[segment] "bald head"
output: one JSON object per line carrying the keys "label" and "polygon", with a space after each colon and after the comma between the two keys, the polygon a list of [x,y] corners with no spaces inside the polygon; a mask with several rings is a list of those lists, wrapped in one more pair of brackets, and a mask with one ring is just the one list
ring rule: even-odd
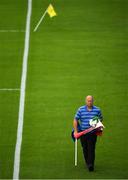
{"label": "bald head", "polygon": [[88,108],[92,108],[93,104],[93,102],[94,100],[92,95],[88,95],[88,97],[87,95],[85,101]]}

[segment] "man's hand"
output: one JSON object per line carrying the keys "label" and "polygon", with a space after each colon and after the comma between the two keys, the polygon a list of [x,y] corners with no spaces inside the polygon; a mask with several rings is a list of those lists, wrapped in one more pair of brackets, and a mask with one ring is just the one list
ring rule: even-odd
{"label": "man's hand", "polygon": [[77,138],[78,133],[76,132],[74,132],[74,137]]}

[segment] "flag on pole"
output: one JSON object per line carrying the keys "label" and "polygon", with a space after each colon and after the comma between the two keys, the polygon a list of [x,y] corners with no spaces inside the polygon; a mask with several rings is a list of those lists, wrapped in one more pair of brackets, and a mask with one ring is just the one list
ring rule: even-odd
{"label": "flag on pole", "polygon": [[51,5],[53,4],[50,4],[47,9],[47,12],[51,18],[58,15],[56,13],[53,6]]}
{"label": "flag on pole", "polygon": [[47,13],[48,13],[51,18],[58,15],[57,14],[55,11],[53,6],[51,5],[53,4],[49,4],[48,8],[47,8],[38,22],[34,29],[34,32],[37,31],[38,28],[44,18]]}

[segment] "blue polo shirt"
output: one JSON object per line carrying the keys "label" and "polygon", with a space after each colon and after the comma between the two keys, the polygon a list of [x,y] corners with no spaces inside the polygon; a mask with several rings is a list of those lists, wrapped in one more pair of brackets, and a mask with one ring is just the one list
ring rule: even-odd
{"label": "blue polo shirt", "polygon": [[101,121],[102,121],[102,115],[101,111],[98,107],[94,106],[93,105],[91,110],[89,110],[88,111],[87,106],[84,106],[80,107],[76,113],[74,120],[75,118],[78,122],[79,119],[80,123],[80,126],[82,131],[86,129],[90,128],[90,126],[89,122],[94,116],[98,116]]}

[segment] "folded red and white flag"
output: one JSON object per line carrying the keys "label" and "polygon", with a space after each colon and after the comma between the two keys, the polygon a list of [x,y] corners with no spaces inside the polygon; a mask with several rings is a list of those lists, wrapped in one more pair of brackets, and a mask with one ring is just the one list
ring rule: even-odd
{"label": "folded red and white flag", "polygon": [[[74,137],[78,139],[79,138],[83,135],[89,133],[89,132],[93,132],[93,131],[97,133],[97,135],[101,135],[99,134],[103,131],[103,128],[105,128],[101,121],[98,121],[98,123],[96,123],[96,125],[89,128],[85,130],[80,132],[74,133]],[[98,133],[99,131],[100,133]]]}

